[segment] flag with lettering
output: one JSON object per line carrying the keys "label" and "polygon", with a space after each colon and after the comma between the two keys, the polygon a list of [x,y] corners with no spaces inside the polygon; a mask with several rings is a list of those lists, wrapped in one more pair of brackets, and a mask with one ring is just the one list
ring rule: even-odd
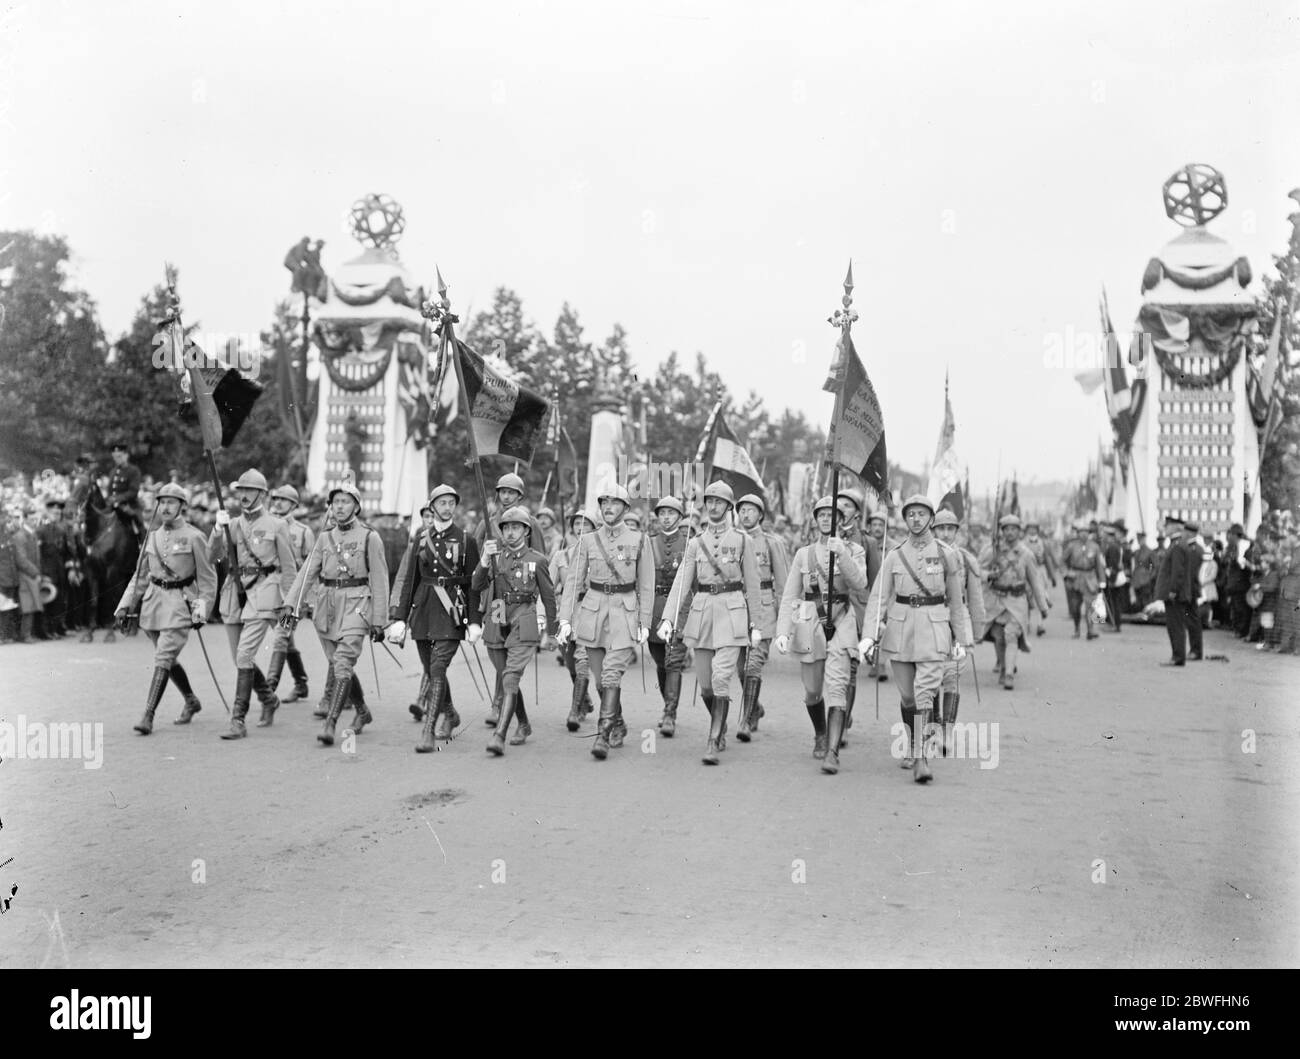
{"label": "flag with lettering", "polygon": [[550,402],[539,394],[507,378],[488,365],[482,357],[464,343],[456,340],[456,361],[464,392],[466,406],[479,456],[504,456],[530,465],[536,449],[545,436],[545,427],[551,408]]}
{"label": "flag with lettering", "polygon": [[706,468],[705,480],[707,485],[720,480],[730,486],[736,499],[747,494],[755,494],[766,499],[760,473],[754,464],[745,447],[728,424],[719,404],[710,418],[710,426],[701,446],[702,459]]}
{"label": "flag with lettering", "polygon": [[824,388],[834,390],[836,397],[827,445],[828,459],[852,471],[879,494],[888,494],[888,464],[882,411],[873,387],[857,354],[850,334],[845,331],[836,347],[836,358]]}

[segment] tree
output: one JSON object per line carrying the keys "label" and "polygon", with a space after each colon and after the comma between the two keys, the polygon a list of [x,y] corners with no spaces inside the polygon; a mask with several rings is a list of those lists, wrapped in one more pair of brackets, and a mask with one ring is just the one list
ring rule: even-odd
{"label": "tree", "polygon": [[1290,368],[1291,352],[1300,348],[1300,252],[1300,225],[1296,225],[1287,253],[1273,256],[1278,275],[1264,277],[1264,291],[1259,300],[1259,334],[1266,337],[1271,335],[1274,321],[1279,313],[1284,314],[1278,370],[1281,383],[1282,419],[1261,459],[1259,491],[1268,511],[1289,511],[1300,518],[1300,372]]}

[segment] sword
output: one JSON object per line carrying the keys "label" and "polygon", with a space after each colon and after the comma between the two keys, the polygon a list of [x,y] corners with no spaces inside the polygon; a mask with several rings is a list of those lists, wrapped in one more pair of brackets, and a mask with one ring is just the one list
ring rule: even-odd
{"label": "sword", "polygon": [[195,626],[194,630],[197,636],[211,676],[219,696],[228,715],[230,710],[215,674],[206,646],[202,636],[202,628]]}
{"label": "sword", "polygon": [[643,694],[647,693],[646,689],[645,678],[644,643],[640,647],[641,679],[643,690]]}
{"label": "sword", "polygon": [[[974,646],[967,653],[971,660],[971,665],[974,681],[977,699],[977,704],[981,704],[980,693],[978,679],[978,666],[974,657]],[[960,669],[959,671],[959,679],[960,677]]]}
{"label": "sword", "polygon": [[460,642],[460,650],[461,656],[467,668],[471,675],[472,682],[481,700],[484,700],[484,694],[479,685],[478,679],[474,672],[473,667],[470,666],[468,654],[464,650],[464,641]]}
{"label": "sword", "polygon": [[370,638],[370,644],[372,659],[372,664],[376,685],[376,698],[382,698],[379,682],[377,666],[376,654],[374,650],[374,640]]}
{"label": "sword", "polygon": [[482,665],[481,658],[477,650],[477,643],[471,644],[474,650],[474,656],[478,665],[479,671],[483,681],[483,685],[486,690],[488,683],[485,672]]}
{"label": "sword", "polygon": [[[393,653],[386,642],[381,641],[380,645],[399,668],[404,671],[404,667],[398,658]],[[373,653],[373,645],[374,641],[372,639],[372,655]]]}

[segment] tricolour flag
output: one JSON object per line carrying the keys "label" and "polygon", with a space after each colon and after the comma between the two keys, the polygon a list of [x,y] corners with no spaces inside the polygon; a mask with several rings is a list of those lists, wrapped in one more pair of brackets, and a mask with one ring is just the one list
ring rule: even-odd
{"label": "tricolour flag", "polygon": [[154,359],[173,370],[178,379],[180,395],[179,413],[182,419],[198,422],[205,450],[213,453],[230,445],[264,389],[257,381],[245,377],[237,370],[207,355],[200,347],[185,338],[179,320],[173,317],[162,323],[153,343],[159,350]]}
{"label": "tricolour flag", "polygon": [[1105,362],[1103,366],[1103,382],[1106,405],[1118,445],[1126,448],[1131,443],[1133,432],[1131,409],[1133,401],[1119,348],[1118,341],[1110,316],[1107,298],[1103,287],[1099,306],[1105,343]]}
{"label": "tricolour flag", "polygon": [[542,440],[551,403],[539,394],[507,378],[485,363],[484,359],[464,343],[456,340],[456,361],[478,456],[504,456],[528,464],[532,461],[536,447]]}
{"label": "tricolour flag", "polygon": [[955,447],[955,423],[948,391],[948,383],[945,377],[945,408],[943,422],[936,449],[935,461],[930,474],[928,496],[938,509],[949,508],[959,520],[964,519],[964,504],[961,487],[961,470]]}
{"label": "tricolour flag", "polygon": [[710,416],[698,455],[705,466],[705,483],[710,484],[716,481],[723,481],[731,488],[736,499],[751,493],[766,499],[760,473],[750,457],[746,448],[727,423],[719,401]]}
{"label": "tricolour flag", "polygon": [[844,330],[836,347],[836,357],[824,388],[837,393],[828,439],[828,459],[852,471],[879,494],[888,494],[888,464],[882,411],[873,387],[857,354],[850,334]]}

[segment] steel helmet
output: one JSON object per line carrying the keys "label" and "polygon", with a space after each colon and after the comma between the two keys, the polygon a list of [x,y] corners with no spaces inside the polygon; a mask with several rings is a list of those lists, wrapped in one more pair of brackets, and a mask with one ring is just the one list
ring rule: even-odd
{"label": "steel helmet", "polygon": [[860,513],[863,509],[863,500],[856,490],[849,489],[843,491],[838,494],[840,499],[848,499],[853,503]]}
{"label": "steel helmet", "polygon": [[763,500],[758,494],[750,493],[741,497],[736,503],[737,508],[743,504],[750,504],[758,507],[762,515],[766,515],[766,508]]}
{"label": "steel helmet", "polygon": [[580,519],[586,520],[593,530],[599,525],[599,521],[594,517],[593,512],[578,510],[570,515],[569,519],[570,529],[573,530],[573,523]]}
{"label": "steel helmet", "polygon": [[932,518],[935,516],[935,505],[925,495],[917,493],[907,498],[902,505],[900,513],[905,515],[908,508],[914,506],[923,506],[928,510]]}
{"label": "steel helmet", "polygon": [[667,508],[674,511],[680,516],[684,516],[685,509],[682,503],[676,498],[672,496],[665,496],[656,503],[653,509],[653,513],[656,514],[663,508]]}
{"label": "steel helmet", "polygon": [[832,498],[829,494],[817,500],[813,507],[813,516],[822,510],[832,510],[834,506]]}
{"label": "steel helmet", "polygon": [[549,517],[553,522],[557,520],[554,513],[549,507],[541,507],[536,513],[536,518],[540,520],[544,516]]}
{"label": "steel helmet", "polygon": [[185,489],[178,484],[169,482],[161,487],[156,494],[156,499],[160,500],[164,498],[173,498],[179,500],[183,505],[188,506],[189,502],[189,496]]}
{"label": "steel helmet", "polygon": [[598,493],[597,498],[598,503],[603,500],[609,498],[621,501],[626,505],[630,506],[630,495],[627,489],[623,486],[616,483],[605,485]]}
{"label": "steel helmet", "polygon": [[502,529],[508,524],[520,524],[527,528],[531,528],[531,517],[527,509],[521,505],[516,505],[507,509],[499,519],[499,524]]}
{"label": "steel helmet", "polygon": [[269,499],[273,500],[277,499],[290,501],[296,506],[299,502],[300,498],[297,489],[290,484],[285,483],[269,494]]}
{"label": "steel helmet", "polygon": [[705,499],[712,498],[719,498],[724,500],[734,508],[735,505],[734,494],[730,486],[722,481],[715,481],[706,488],[703,495]]}
{"label": "steel helmet", "polygon": [[343,493],[349,496],[355,501],[358,514],[361,510],[362,500],[360,492],[352,481],[348,480],[341,483],[333,487],[329,492],[327,498],[327,502],[331,503],[337,494]]}
{"label": "steel helmet", "polygon": [[998,522],[999,529],[1009,526],[1013,526],[1017,528],[1022,528],[1022,523],[1020,519],[1016,514],[1008,514],[1002,516]]}
{"label": "steel helmet", "polygon": [[624,516],[624,522],[633,523],[639,528],[642,524],[642,517],[641,513],[634,509],[629,509]]}
{"label": "steel helmet", "polygon": [[886,515],[880,511],[875,511],[868,518],[868,524],[874,521],[878,521],[883,525],[888,525],[888,520]]}
{"label": "steel helmet", "polygon": [[513,473],[508,473],[501,476],[498,480],[495,487],[497,490],[506,489],[511,489],[517,492],[522,496],[525,491],[524,483],[521,477]]}
{"label": "steel helmet", "polygon": [[935,515],[933,524],[935,527],[944,526],[958,526],[959,522],[958,518],[951,510],[944,508]]}
{"label": "steel helmet", "polygon": [[450,495],[456,498],[458,504],[461,499],[459,493],[450,485],[443,483],[434,488],[429,497],[426,506],[431,509],[434,502],[442,496]]}
{"label": "steel helmet", "polygon": [[266,492],[268,489],[268,484],[264,475],[259,471],[255,469],[247,469],[235,483],[235,488],[249,488],[256,489]]}

